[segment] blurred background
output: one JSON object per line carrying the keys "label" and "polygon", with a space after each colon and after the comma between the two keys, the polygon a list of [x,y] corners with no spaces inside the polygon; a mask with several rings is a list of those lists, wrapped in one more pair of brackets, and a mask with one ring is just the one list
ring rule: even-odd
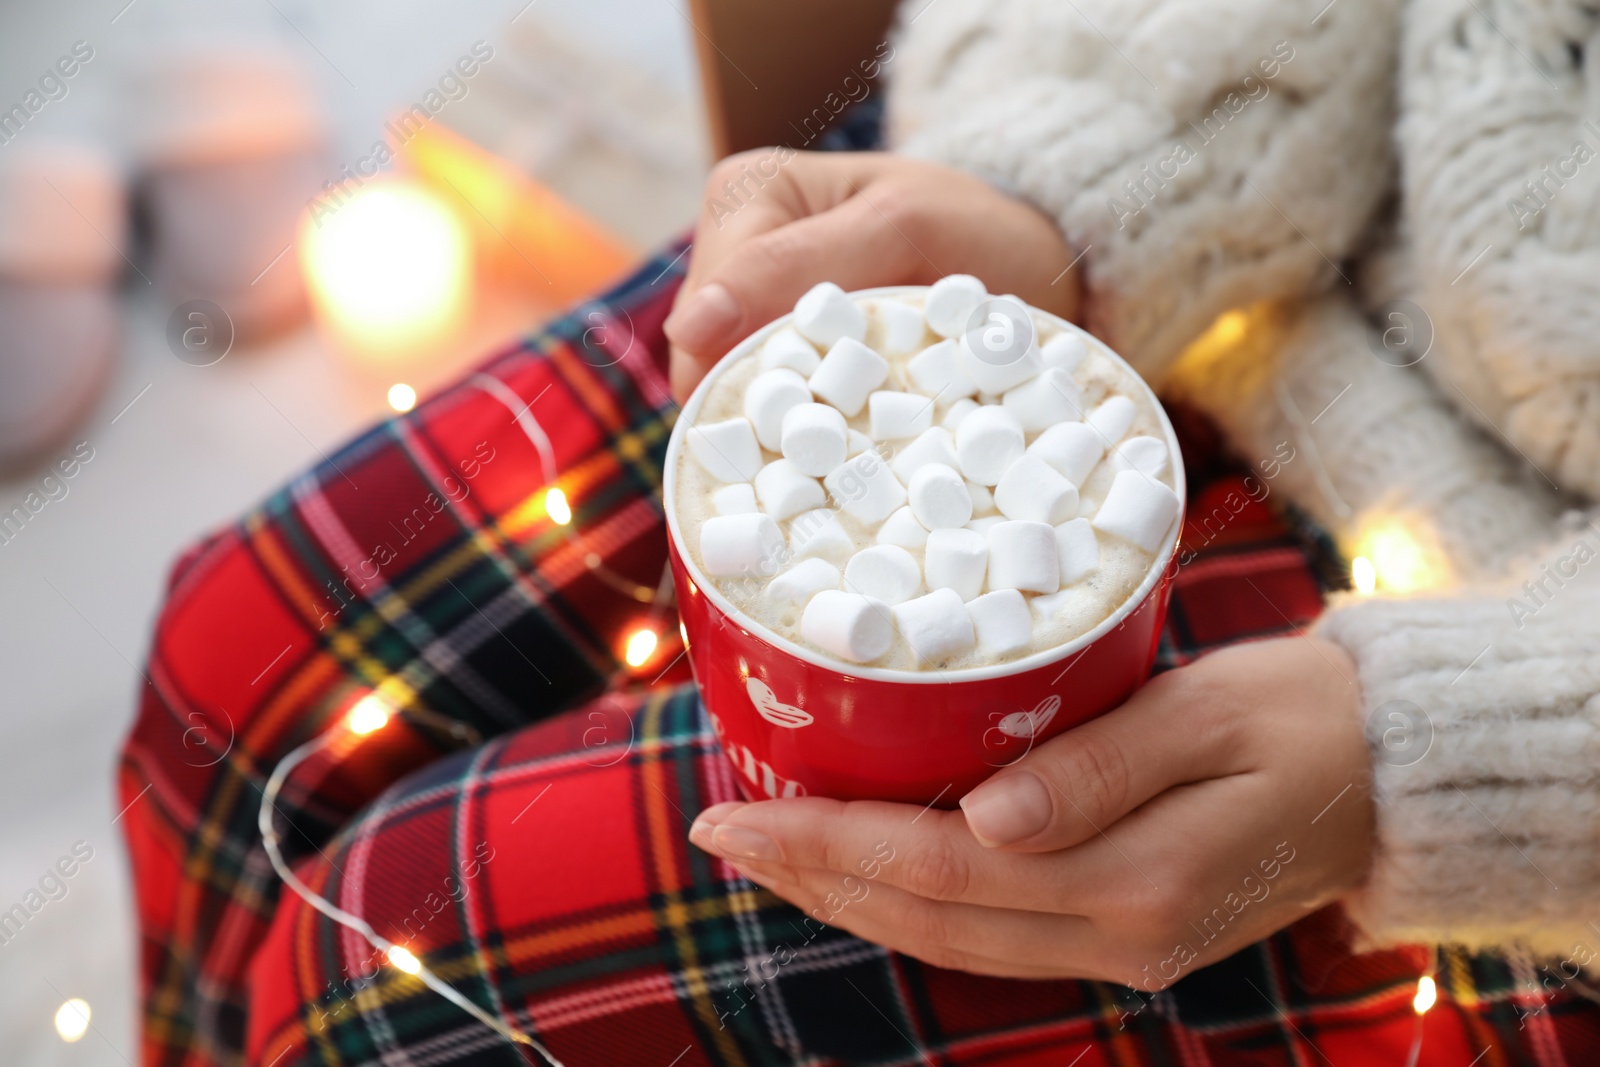
{"label": "blurred background", "polygon": [[138,693],[151,622],[174,556],[368,424],[454,376],[691,224],[710,157],[695,67],[696,34],[676,0],[57,0],[0,7],[0,680],[0,1061],[16,1066],[132,1063],[135,1056],[135,947],[112,767]]}

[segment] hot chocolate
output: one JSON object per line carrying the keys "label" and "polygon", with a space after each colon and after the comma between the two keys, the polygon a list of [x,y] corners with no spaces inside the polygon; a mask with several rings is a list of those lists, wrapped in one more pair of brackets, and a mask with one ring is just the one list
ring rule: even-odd
{"label": "hot chocolate", "polygon": [[1169,433],[1148,387],[1092,337],[1006,297],[991,297],[976,278],[958,275],[901,295],[853,297],[827,282],[812,289],[759,346],[717,375],[686,436],[669,505],[698,568],[751,622],[840,662],[906,671],[947,671],[1005,663],[1071,641],[1104,621],[1137,591],[1170,539],[1180,510]]}

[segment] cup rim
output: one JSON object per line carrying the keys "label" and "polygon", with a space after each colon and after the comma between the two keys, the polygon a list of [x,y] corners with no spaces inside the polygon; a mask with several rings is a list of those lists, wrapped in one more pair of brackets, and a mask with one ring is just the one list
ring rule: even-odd
{"label": "cup rim", "polygon": [[[851,664],[828,657],[776,632],[737,608],[704,574],[684,541],[675,504],[677,472],[686,437],[715,382],[737,362],[747,357],[770,336],[792,322],[791,312],[750,333],[712,367],[679,411],[667,446],[663,487],[663,502],[669,538],[697,591],[731,619],[768,644],[811,665],[849,678],[914,685],[978,682],[1019,675],[1057,663],[1079,653],[1116,628],[1144,605],[1164,577],[1180,540],[1187,500],[1186,472],[1176,434],[1163,405],[1143,377],[1114,350],[1078,326],[1031,305],[1026,305],[1032,314],[1077,335],[1131,374],[1151,405],[1166,436],[1181,510],[1140,585],[1101,623],[1073,640],[1003,663],[949,670],[907,670]],[[904,285],[869,288],[846,293],[853,299],[885,298],[927,293],[929,286]]]}

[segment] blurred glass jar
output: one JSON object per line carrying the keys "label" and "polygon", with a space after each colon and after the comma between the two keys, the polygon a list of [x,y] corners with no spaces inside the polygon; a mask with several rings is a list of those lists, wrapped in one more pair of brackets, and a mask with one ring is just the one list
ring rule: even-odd
{"label": "blurred glass jar", "polygon": [[112,158],[90,145],[40,140],[9,145],[0,156],[0,471],[19,468],[60,443],[101,397],[118,347],[120,320],[115,288],[126,240],[126,201],[123,175]]}
{"label": "blurred glass jar", "polygon": [[307,300],[296,257],[289,252],[300,216],[327,176],[326,123],[309,75],[293,55],[261,45],[221,41],[170,48],[148,56],[132,82],[127,127],[143,172],[140,192],[149,214],[154,269],[165,296],[174,305],[197,299],[212,300],[228,313],[240,343],[263,339],[296,327],[306,317]]}

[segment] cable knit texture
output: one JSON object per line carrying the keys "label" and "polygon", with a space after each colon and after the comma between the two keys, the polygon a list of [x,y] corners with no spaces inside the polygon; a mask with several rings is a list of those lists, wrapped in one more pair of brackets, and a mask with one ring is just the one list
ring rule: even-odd
{"label": "cable knit texture", "polygon": [[[1371,941],[1452,941],[1565,955],[1600,912],[1600,524],[1558,521],[1569,491],[1600,497],[1600,74],[1600,15],[1573,0],[1341,0],[1316,15],[1277,0],[907,0],[889,103],[890,142],[900,150],[979,174],[1041,206],[1082,253],[1090,326],[1154,381],[1210,413],[1245,461],[1277,460],[1275,486],[1352,546],[1377,522],[1402,520],[1433,564],[1440,591],[1417,600],[1382,596],[1333,604],[1318,631],[1352,651],[1361,671],[1379,810],[1375,868],[1349,909]],[[1399,296],[1419,303],[1436,336],[1418,366],[1400,369],[1376,358],[1370,314]],[[1407,765],[1395,755],[1388,701],[1411,701],[1434,731],[1426,757]]]}
{"label": "cable knit texture", "polygon": [[1425,307],[1438,327],[1438,352],[1424,364],[1460,399],[1468,416],[1495,425],[1552,478],[1593,497],[1600,492],[1600,218],[1600,11],[1574,3],[1527,0],[1415,0],[1406,6],[1398,140],[1403,160],[1405,206]]}
{"label": "cable knit texture", "polygon": [[1152,379],[1220,312],[1264,298],[1297,294],[1340,281],[1335,264],[1353,249],[1390,177],[1389,135],[1395,13],[1388,0],[1340,0],[1313,26],[1298,5],[1269,0],[942,0],[906,8],[888,113],[890,142],[897,150],[983,175],[1024,196],[1053,216],[1083,257],[1091,328]]}
{"label": "cable knit texture", "polygon": [[[1591,521],[1565,529],[1548,558],[1484,595],[1412,600],[1376,600],[1340,605],[1325,615],[1317,632],[1345,646],[1356,658],[1369,711],[1367,734],[1374,753],[1378,832],[1373,872],[1365,887],[1346,901],[1352,917],[1374,943],[1456,941],[1475,947],[1519,946],[1545,956],[1565,956],[1576,943],[1595,944],[1591,922],[1600,919],[1600,647],[1600,528]],[[1412,761],[1430,735],[1424,755]]]}
{"label": "cable knit texture", "polygon": [[1461,420],[1427,377],[1413,368],[1391,366],[1373,357],[1372,330],[1348,296],[1338,294],[1254,307],[1236,342],[1199,343],[1170,376],[1165,393],[1199,407],[1223,427],[1233,451],[1245,459],[1273,457],[1283,442],[1295,449],[1295,460],[1282,466],[1276,485],[1345,543],[1356,543],[1374,517],[1400,522],[1424,543],[1437,572],[1460,582],[1500,575],[1508,560],[1535,553],[1545,546],[1560,507],[1556,494],[1479,431]]}

